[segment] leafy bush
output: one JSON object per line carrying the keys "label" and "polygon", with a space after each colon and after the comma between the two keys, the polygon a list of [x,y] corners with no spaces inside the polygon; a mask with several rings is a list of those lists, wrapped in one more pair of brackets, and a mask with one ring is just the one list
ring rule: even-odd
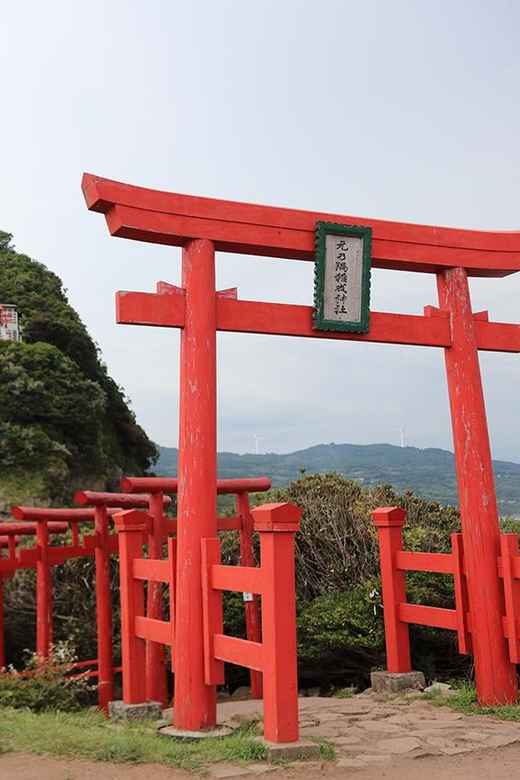
{"label": "leafy bush", "polygon": [[[157,458],[156,447],[137,424],[124,393],[110,377],[100,358],[98,349],[77,313],[69,304],[60,279],[42,264],[14,251],[9,234],[0,231],[0,287],[2,301],[17,305],[24,342],[0,341],[0,475],[3,484],[16,475],[23,484],[35,474],[44,474],[46,499],[56,503],[70,503],[76,484],[116,489],[120,472],[143,474]],[[2,500],[11,504],[11,494],[2,488]]]}
{"label": "leafy bush", "polygon": [[79,710],[87,702],[89,692],[95,687],[88,684],[87,679],[84,675],[72,677],[67,676],[74,671],[73,663],[77,660],[75,653],[70,644],[61,642],[53,647],[48,659],[43,661],[34,654],[30,654],[24,672],[19,672],[11,667],[0,671],[0,707],[28,708],[35,712],[57,710],[70,712]]}

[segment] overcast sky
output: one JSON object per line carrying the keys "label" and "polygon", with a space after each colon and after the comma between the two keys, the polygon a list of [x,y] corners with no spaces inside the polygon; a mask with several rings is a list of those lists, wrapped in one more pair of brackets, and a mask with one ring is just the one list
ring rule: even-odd
{"label": "overcast sky", "polygon": [[[157,279],[180,283],[180,250],[111,238],[102,216],[87,212],[79,186],[83,170],[124,182],[178,192],[369,217],[481,229],[520,229],[520,5],[517,0],[343,0],[200,0],[20,1],[3,6],[1,19],[0,228],[14,233],[16,248],[45,263],[62,278],[70,299],[100,347],[110,373],[125,390],[141,425],[156,442],[177,447],[179,336],[178,331],[115,325],[114,293],[117,289],[153,290]],[[262,438],[261,451],[288,452],[321,442],[399,443],[398,427],[404,427],[407,445],[453,448],[442,350],[223,333],[219,337],[219,450],[254,451],[253,433]],[[312,263],[222,255],[218,259],[218,287],[238,286],[241,298],[312,304]],[[520,462],[520,355],[481,355],[493,456]],[[418,313],[437,300],[433,276],[375,270],[372,282],[372,310]],[[520,323],[520,277],[471,282],[474,310],[489,308],[491,319]]]}

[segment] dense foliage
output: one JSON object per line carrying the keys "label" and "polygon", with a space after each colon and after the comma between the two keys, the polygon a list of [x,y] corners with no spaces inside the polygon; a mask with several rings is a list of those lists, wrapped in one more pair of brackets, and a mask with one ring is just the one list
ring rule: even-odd
{"label": "dense foliage", "polygon": [[[450,535],[459,530],[460,517],[456,509],[423,500],[411,493],[397,494],[388,486],[366,489],[333,472],[328,474],[304,476],[282,489],[255,497],[257,501],[292,501],[304,510],[300,533],[296,535],[296,571],[299,674],[302,685],[339,686],[368,684],[370,670],[385,666],[384,635],[377,540],[371,513],[377,506],[398,505],[408,509],[408,521],[404,531],[405,548],[420,551],[450,552]],[[54,628],[56,640],[70,639],[82,659],[96,657],[94,563],[92,559],[75,559],[53,570]],[[19,664],[24,647],[34,647],[35,609],[35,571],[19,571],[13,579],[5,581],[7,660]],[[411,626],[412,654],[415,667],[424,671],[429,678],[449,678],[468,671],[472,659],[458,654],[456,632]],[[447,575],[411,572],[407,576],[408,601],[449,608],[454,606],[453,579]],[[239,637],[245,634],[244,605],[240,593],[225,594],[225,632]],[[239,546],[237,533],[222,533],[223,563],[234,564],[239,562]],[[115,627],[115,653],[119,656],[119,601],[117,564],[114,558],[112,565],[112,592]],[[229,666],[227,670],[227,683],[232,687],[247,684],[247,670]],[[259,553],[257,537],[255,555]],[[516,529],[512,522],[507,530]]]}
{"label": "dense foliage", "polygon": [[[299,674],[302,680],[325,687],[350,684],[367,685],[370,669],[384,666],[384,637],[377,537],[370,513],[379,506],[402,506],[409,512],[404,532],[405,548],[418,551],[450,552],[450,535],[460,529],[460,517],[457,509],[421,499],[410,492],[398,494],[388,485],[366,488],[333,473],[305,475],[283,488],[270,492],[268,501],[289,501],[304,509],[300,532],[296,536],[296,566]],[[451,676],[468,667],[468,659],[458,655],[455,633],[413,626],[411,631],[413,654],[416,667],[433,677]],[[451,577],[420,572],[407,574],[408,601],[450,608],[454,606],[453,581]],[[242,615],[234,601],[227,603],[227,618],[234,631],[243,631]],[[224,561],[230,563],[238,561],[237,540],[227,534],[223,542]]]}
{"label": "dense foliage", "polygon": [[0,341],[0,483],[4,500],[9,501],[13,480],[29,482],[35,476],[38,494],[31,497],[61,502],[69,501],[73,490],[79,486],[116,487],[121,472],[143,474],[156,458],[155,446],[137,424],[122,391],[109,376],[99,357],[98,350],[74,309],[69,305],[60,279],[42,264],[14,251],[8,234],[0,232],[0,302],[15,304],[18,309],[24,342]]}
{"label": "dense foliage", "polygon": [[13,667],[0,671],[0,707],[27,708],[35,712],[58,710],[66,712],[78,711],[89,702],[89,695],[92,688],[85,675],[77,672],[73,665],[77,658],[69,643],[61,643],[54,646],[48,659],[43,661],[34,654],[28,654],[24,672],[20,674]]}

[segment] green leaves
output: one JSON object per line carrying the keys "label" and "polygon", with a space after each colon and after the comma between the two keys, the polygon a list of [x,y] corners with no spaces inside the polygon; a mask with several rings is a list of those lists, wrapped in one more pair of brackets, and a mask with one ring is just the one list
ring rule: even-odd
{"label": "green leaves", "polygon": [[122,391],[109,376],[99,357],[99,351],[78,315],[69,304],[60,278],[41,264],[13,250],[10,234],[0,232],[0,301],[17,305],[24,342],[0,342],[0,474],[18,475],[26,480],[30,474],[43,474],[49,488],[48,498],[54,501],[71,500],[72,485],[79,480],[115,488],[117,475],[124,471],[138,474],[146,472],[156,456],[155,447],[135,420]]}

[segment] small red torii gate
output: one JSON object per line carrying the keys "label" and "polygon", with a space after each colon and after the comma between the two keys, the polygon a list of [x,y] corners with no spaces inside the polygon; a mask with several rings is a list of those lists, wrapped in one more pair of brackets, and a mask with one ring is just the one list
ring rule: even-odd
{"label": "small red torii gate", "polygon": [[[104,213],[111,236],[182,247],[182,288],[159,282],[156,293],[119,292],[116,301],[118,323],[181,328],[178,544],[174,721],[177,728],[195,730],[211,727],[216,723],[216,688],[204,683],[203,618],[201,579],[201,539],[216,536],[216,333],[224,331],[376,342],[444,348],[452,424],[473,635],[473,649],[479,700],[486,704],[517,701],[516,669],[509,659],[502,629],[503,597],[495,563],[500,550],[498,517],[478,350],[520,352],[520,325],[489,322],[487,312],[472,313],[468,276],[500,277],[520,271],[520,232],[484,232],[408,224],[255,205],[182,195],[132,186],[84,174],[82,185],[88,209]],[[434,273],[437,277],[439,307],[425,306],[424,316],[371,312],[368,334],[313,330],[313,307],[239,300],[235,289],[218,292],[215,288],[215,251],[314,261],[316,224],[322,221],[372,227],[372,265],[377,268]]]}

